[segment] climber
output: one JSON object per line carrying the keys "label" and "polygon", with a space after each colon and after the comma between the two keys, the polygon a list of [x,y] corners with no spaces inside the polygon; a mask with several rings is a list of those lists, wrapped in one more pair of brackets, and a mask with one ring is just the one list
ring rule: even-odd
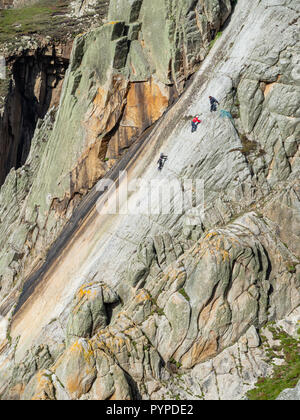
{"label": "climber", "polygon": [[214,97],[210,96],[209,97],[210,102],[211,106],[211,107],[210,111],[213,112],[213,111],[217,111],[217,103],[219,106],[219,102]]}
{"label": "climber", "polygon": [[160,157],[157,163],[158,163],[158,169],[160,172],[163,168],[165,163],[168,158],[167,156],[162,153],[161,153]]}
{"label": "climber", "polygon": [[197,115],[193,118],[192,123],[192,133],[193,133],[197,130],[198,124],[200,124],[202,122],[199,118],[199,115]]}

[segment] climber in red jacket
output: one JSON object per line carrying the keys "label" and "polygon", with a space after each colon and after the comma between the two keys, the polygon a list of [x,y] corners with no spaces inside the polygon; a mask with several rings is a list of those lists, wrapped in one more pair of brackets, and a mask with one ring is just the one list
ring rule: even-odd
{"label": "climber in red jacket", "polygon": [[202,121],[199,119],[199,115],[197,115],[193,118],[192,123],[192,133],[196,131],[198,126],[198,123],[199,125]]}

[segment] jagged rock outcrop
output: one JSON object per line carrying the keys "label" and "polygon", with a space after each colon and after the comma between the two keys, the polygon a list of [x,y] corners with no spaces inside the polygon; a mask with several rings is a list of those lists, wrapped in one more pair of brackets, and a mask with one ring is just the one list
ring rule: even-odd
{"label": "jagged rock outcrop", "polygon": [[76,16],[93,15],[100,13],[101,14],[104,8],[108,7],[110,0],[74,0],[70,2],[70,6],[72,11],[72,14]]}
{"label": "jagged rock outcrop", "polygon": [[[298,2],[281,0],[239,1],[222,37],[215,44],[186,90],[184,82],[196,69],[207,53],[212,30],[217,32],[231,10],[230,2],[150,2],[122,0],[111,2],[107,24],[76,39],[64,85],[60,105],[53,127],[48,114],[35,133],[27,174],[12,171],[1,190],[1,198],[6,204],[9,192],[13,187],[20,207],[19,217],[6,205],[1,226],[6,238],[1,264],[3,289],[0,310],[7,323],[2,322],[7,335],[0,346],[0,396],[9,399],[110,399],[151,398],[242,399],[260,377],[272,374],[272,366],[267,363],[263,336],[272,343],[272,339],[265,330],[271,321],[295,330],[299,322],[300,288],[299,240],[299,83],[297,68],[297,21],[294,16],[300,13]],[[110,168],[127,169],[130,192],[126,212],[119,214],[101,214],[101,201],[112,196],[112,188],[86,213],[81,213],[81,223],[51,266],[41,270],[39,278],[29,277],[9,325],[9,314],[18,297],[22,277],[30,273],[40,255],[59,234],[67,219],[77,212],[73,199],[79,200]],[[153,194],[148,202],[147,187],[156,178],[161,189],[172,184],[170,205],[166,213],[158,211],[169,197]],[[196,179],[204,182],[204,209],[202,194],[192,196],[193,205],[177,212],[183,192],[193,192]],[[130,159],[117,162],[125,149],[160,117],[147,139],[128,151]],[[196,134],[190,134],[190,118],[200,112],[203,121]],[[156,161],[161,152],[168,153],[168,160],[162,172],[157,174]],[[221,103],[218,113],[210,113],[208,97],[212,93]],[[24,179],[29,175],[30,193],[25,194]],[[34,153],[35,147],[41,147],[41,160]],[[182,95],[170,109],[174,96]],[[126,182],[120,178],[118,189]]]}
{"label": "jagged rock outcrop", "polygon": [[107,309],[104,305],[118,303],[118,297],[115,292],[103,283],[93,283],[94,282],[82,286],[79,290],[75,298],[75,302],[70,315],[67,326],[67,337],[69,342],[77,338],[91,338],[96,332],[96,331],[107,326],[108,322]]}
{"label": "jagged rock outcrop", "polygon": [[15,57],[9,57],[7,64],[11,69],[11,80],[6,98],[3,112],[0,116],[0,135],[1,143],[0,166],[0,183],[2,185],[11,168],[17,169],[25,164],[30,150],[32,140],[38,119],[43,119],[50,108],[58,106],[65,73],[69,63],[71,45],[55,46],[55,45],[41,50],[31,51],[25,51],[23,55]]}

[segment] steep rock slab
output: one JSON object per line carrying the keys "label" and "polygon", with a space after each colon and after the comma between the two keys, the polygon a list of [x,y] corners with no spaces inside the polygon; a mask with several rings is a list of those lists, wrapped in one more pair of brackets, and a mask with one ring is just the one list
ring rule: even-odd
{"label": "steep rock slab", "polygon": [[[184,69],[185,63],[180,59],[177,67],[180,77],[174,73],[170,78],[169,64],[162,69],[158,69],[170,47],[172,51],[170,58],[174,66],[175,58],[182,49],[192,48],[191,55],[202,45],[206,45],[206,53],[202,52],[197,63],[205,57],[211,37],[209,30],[202,34],[196,23],[195,8],[205,21],[212,18],[206,17],[207,9],[199,3],[187,5],[183,3],[173,8],[172,4],[165,0],[156,11],[148,2],[139,2],[140,6],[129,17],[125,14],[121,21],[116,21],[113,1],[110,10],[110,21],[104,26],[77,37],[72,54],[71,62],[64,85],[55,127],[50,137],[49,142],[39,160],[39,168],[34,177],[30,178],[28,186],[30,190],[25,205],[20,196],[21,216],[13,219],[22,235],[18,238],[18,249],[22,249],[17,267],[24,266],[28,274],[57,237],[83,196],[102,177],[110,170],[142,132],[163,115],[178,93],[182,91],[183,83],[197,67],[195,63]],[[165,47],[160,49],[153,56],[149,31],[158,34],[151,25],[155,25],[158,10],[176,23],[177,27],[168,29],[164,36],[166,42]],[[215,25],[218,18],[221,25],[231,11],[229,5],[217,13],[213,19]],[[19,284],[26,275],[15,268],[9,283]],[[3,242],[5,255],[12,255],[13,251],[11,244],[15,239]],[[143,23],[149,39],[149,47],[144,43]],[[4,261],[1,276],[6,276],[7,265]],[[191,41],[188,35],[190,28],[195,37],[196,41]],[[29,241],[32,245],[30,255],[26,251],[26,245]],[[31,229],[34,225],[34,242],[31,241]],[[184,29],[179,25],[184,18]],[[4,223],[3,229],[10,230]],[[166,41],[171,35],[172,41]],[[142,107],[136,104],[142,102]],[[176,41],[179,35],[180,41]]]}

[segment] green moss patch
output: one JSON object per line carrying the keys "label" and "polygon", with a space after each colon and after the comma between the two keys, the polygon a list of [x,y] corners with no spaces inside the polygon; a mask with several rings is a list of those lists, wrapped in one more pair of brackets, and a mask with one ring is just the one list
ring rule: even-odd
{"label": "green moss patch", "polygon": [[184,288],[183,288],[179,290],[179,293],[188,301],[190,301],[190,298],[186,292]]}
{"label": "green moss patch", "polygon": [[[275,400],[283,390],[290,388],[294,388],[297,384],[300,378],[300,338],[296,339],[285,333],[282,328],[268,327],[273,336],[274,340],[277,340],[281,343],[277,346],[270,347],[266,343],[267,341],[263,339],[264,344],[268,358],[268,362],[274,364],[274,368],[272,376],[268,378],[259,378],[255,388],[247,393],[247,397],[251,400]],[[275,365],[274,359],[281,359],[285,362],[279,366]]]}
{"label": "green moss patch", "polygon": [[13,36],[28,35],[35,33],[41,33],[44,31],[51,30],[51,27],[61,21],[63,15],[67,12],[68,2],[63,0],[40,0],[39,2],[25,7],[13,9],[3,10],[0,11],[0,25],[1,29],[0,38],[0,42],[5,42],[11,40]]}
{"label": "green moss patch", "polygon": [[222,36],[222,32],[218,32],[214,39],[210,42],[209,49],[212,49],[217,40]]}
{"label": "green moss patch", "polygon": [[286,265],[288,272],[292,274],[295,274],[297,270],[296,268],[296,264],[293,262],[287,262]]}
{"label": "green moss patch", "polygon": [[91,17],[95,18],[97,23],[107,16],[109,2],[106,0],[99,0],[95,8],[95,12],[79,19],[69,16],[70,11],[69,7],[71,0],[40,0],[30,5],[14,9],[0,10],[0,43],[10,42],[14,42],[22,36],[37,34],[45,37],[48,36],[55,41],[59,41],[67,35],[73,35],[75,36],[89,28],[91,24]]}

